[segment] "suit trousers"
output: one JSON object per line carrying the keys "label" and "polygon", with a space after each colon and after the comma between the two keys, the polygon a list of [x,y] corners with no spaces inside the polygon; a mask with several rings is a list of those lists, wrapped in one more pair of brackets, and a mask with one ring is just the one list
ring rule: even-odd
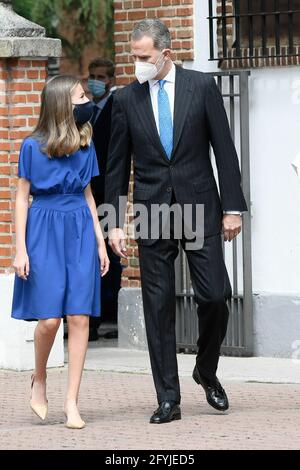
{"label": "suit trousers", "polygon": [[[174,262],[179,252],[178,239],[174,239],[173,225],[170,217],[170,239],[159,238],[150,245],[139,244],[139,256],[143,305],[148,345],[152,371],[158,402],[173,400],[180,404],[180,388],[176,352],[175,318],[176,314],[175,271]],[[220,352],[220,348],[226,333],[229,313],[226,301],[232,296],[231,287],[223,256],[222,243],[222,234],[215,235],[204,238],[204,243],[202,249],[192,250],[186,250],[184,236],[179,240],[187,257],[197,309],[199,324],[199,337],[197,343],[198,350],[196,361],[200,373],[209,379],[215,378]],[[176,201],[173,194],[171,204]]]}

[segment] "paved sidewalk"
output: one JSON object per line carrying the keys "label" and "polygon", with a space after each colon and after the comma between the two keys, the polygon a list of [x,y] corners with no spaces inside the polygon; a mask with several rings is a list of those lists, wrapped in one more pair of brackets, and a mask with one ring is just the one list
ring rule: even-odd
{"label": "paved sidewalk", "polygon": [[[218,377],[223,380],[264,382],[269,383],[296,383],[300,384],[300,359],[296,360],[276,358],[254,357],[247,358],[227,357],[221,357],[219,362]],[[89,347],[86,361],[85,368],[89,370],[95,370],[136,373],[151,374],[148,351],[129,350],[113,347],[114,342],[100,340],[99,342],[89,343]],[[181,377],[187,376],[190,377],[195,363],[195,354],[177,354],[179,371]]]}
{"label": "paved sidewalk", "polygon": [[[40,423],[28,406],[30,383],[30,372],[0,371],[0,449],[101,449],[108,450],[171,449],[178,450],[201,449],[298,449],[300,440],[300,402],[299,365],[288,360],[220,358],[220,376],[230,399],[230,410],[224,414],[216,411],[207,404],[202,389],[195,384],[190,376],[194,356],[179,355],[182,395],[182,420],[163,425],[149,425],[149,418],[156,405],[153,383],[149,373],[147,353],[121,350],[111,347],[100,347],[97,343],[90,346],[83,379],[80,398],[80,408],[87,425],[82,431],[65,429],[62,408],[67,376],[67,368],[49,369],[48,380],[49,417],[46,424]],[[299,383],[257,383],[252,381],[263,379],[267,382],[273,378],[278,382],[283,378],[287,382]]]}
{"label": "paved sidewalk", "polygon": [[88,426],[82,430],[70,430],[64,427],[64,418],[61,410],[67,375],[65,370],[49,370],[48,379],[48,395],[50,411],[47,424],[42,424],[31,412],[28,405],[29,385],[29,373],[0,372],[1,384],[0,388],[1,402],[0,449],[103,449],[107,450],[128,449],[274,449],[298,449],[300,440],[300,385],[244,383],[230,382],[226,383],[226,389],[231,401],[230,413],[222,414],[213,410],[205,401],[203,394],[188,376],[181,379],[183,420],[163,425],[148,425],[149,415],[155,407],[154,392],[150,375],[89,371],[84,372],[80,402],[80,408]]}

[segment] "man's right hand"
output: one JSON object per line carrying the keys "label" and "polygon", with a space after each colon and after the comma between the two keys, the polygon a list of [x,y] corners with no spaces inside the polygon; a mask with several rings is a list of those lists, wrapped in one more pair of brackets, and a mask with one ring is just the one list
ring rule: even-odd
{"label": "man's right hand", "polygon": [[125,239],[125,235],[123,230],[119,228],[114,228],[109,231],[108,235],[109,241],[109,245],[113,251],[116,255],[123,258],[127,258],[126,247]]}

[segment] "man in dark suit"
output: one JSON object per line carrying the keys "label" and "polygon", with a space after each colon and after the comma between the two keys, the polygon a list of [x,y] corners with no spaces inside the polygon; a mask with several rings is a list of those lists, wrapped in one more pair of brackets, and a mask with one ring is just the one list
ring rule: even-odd
{"label": "man in dark suit", "polygon": [[[91,186],[97,207],[104,202],[105,179],[108,148],[111,130],[111,118],[113,99],[113,93],[111,90],[115,83],[115,68],[114,64],[111,60],[98,57],[91,61],[89,65],[88,87],[95,104],[95,110],[91,122],[93,129],[93,140],[97,156],[100,175],[91,179]],[[110,268],[108,274],[101,279],[101,317],[95,317],[90,319],[89,341],[96,341],[99,337],[98,330],[101,321],[110,321],[117,322],[117,306],[118,294],[121,284],[121,274],[122,268],[119,257],[111,250],[110,246],[106,243],[108,255],[110,260]],[[117,336],[117,331],[106,332],[112,336]]]}
{"label": "man in dark suit", "polygon": [[[113,110],[114,127],[112,132],[108,156],[106,180],[106,203],[112,204],[117,214],[117,221],[109,227],[110,244],[116,254],[126,257],[125,236],[122,229],[124,220],[124,205],[120,209],[119,196],[127,196],[132,153],[134,165],[134,180],[133,203],[144,203],[149,212],[154,203],[170,205],[175,202],[182,207],[186,204],[204,205],[204,242],[202,248],[188,249],[185,235],[180,240],[188,260],[199,320],[198,352],[193,373],[194,380],[204,388],[208,403],[216,409],[224,411],[229,406],[226,394],[216,376],[221,344],[226,333],[228,314],[226,301],[231,295],[231,288],[222,253],[222,236],[230,242],[241,231],[241,213],[248,209],[242,192],[239,165],[221,95],[213,77],[203,73],[184,69],[174,65],[171,59],[171,42],[169,29],[158,19],[140,21],[134,28],[131,44],[137,81],[117,92],[114,99]],[[164,423],[181,418],[179,381],[176,354],[175,323],[175,284],[174,261],[178,254],[178,241],[174,235],[174,224],[171,223],[170,238],[164,238],[162,229],[158,234],[138,238],[143,304],[149,351],[155,387],[159,406],[150,419],[150,423]],[[209,154],[210,143],[214,150],[218,172],[220,196],[217,189]],[[150,231],[157,221],[150,213],[144,223],[148,223]],[[196,222],[193,214],[192,226]]]}

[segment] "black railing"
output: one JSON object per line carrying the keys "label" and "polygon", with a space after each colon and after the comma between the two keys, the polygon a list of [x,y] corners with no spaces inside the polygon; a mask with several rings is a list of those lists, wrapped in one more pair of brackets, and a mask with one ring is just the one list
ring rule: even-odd
{"label": "black railing", "polygon": [[[253,356],[253,310],[251,236],[251,216],[250,211],[243,214],[243,230],[240,241],[236,239],[225,249],[225,259],[232,286],[232,299],[227,303],[230,312],[227,331],[222,347],[222,354],[234,356]],[[214,72],[208,74],[215,77],[218,87],[224,99],[233,140],[237,145],[240,160],[243,191],[248,205],[250,207],[251,196],[250,191],[250,160],[249,137],[249,71],[238,71]],[[197,305],[192,284],[188,262],[185,252],[179,245],[179,254],[175,261],[176,309],[176,335],[178,351],[197,352],[198,326]]]}
{"label": "black railing", "polygon": [[[299,49],[295,47],[300,45],[300,0],[286,0],[285,2],[278,0],[246,0],[242,1],[238,0],[232,0],[231,4],[233,9],[233,13],[227,13],[226,8],[230,3],[225,0],[221,0],[221,14],[213,15],[213,0],[209,0],[209,10],[210,60],[257,58],[277,57],[300,56]],[[215,34],[217,34],[219,40],[218,52],[215,51]],[[299,35],[295,39],[295,32]]]}

